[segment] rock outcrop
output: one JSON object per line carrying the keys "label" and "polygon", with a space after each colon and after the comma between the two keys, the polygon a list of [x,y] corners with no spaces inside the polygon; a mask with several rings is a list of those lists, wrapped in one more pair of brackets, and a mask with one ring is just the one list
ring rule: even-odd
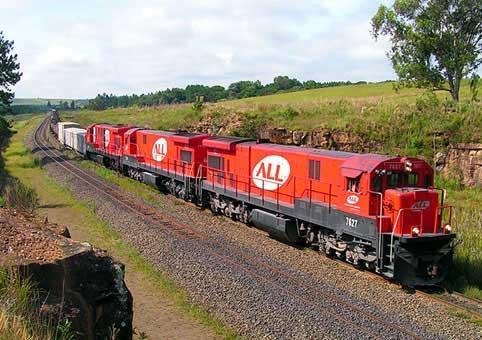
{"label": "rock outcrop", "polygon": [[462,144],[456,144],[450,148],[447,154],[437,154],[436,161],[437,166],[445,176],[454,176],[461,180],[465,185],[472,186],[482,187],[482,144],[473,143],[469,144],[466,143]]}
{"label": "rock outcrop", "polygon": [[268,139],[272,142],[281,144],[296,145],[310,147],[318,147],[327,149],[331,149],[343,151],[358,152],[370,152],[375,146],[364,140],[361,136],[345,131],[333,129],[319,129],[311,131],[294,130],[290,130],[282,128],[272,128],[261,131],[260,138],[264,139]]}
{"label": "rock outcrop", "polygon": [[78,333],[78,339],[132,339],[132,297],[124,282],[124,266],[102,251],[94,248],[90,244],[75,242],[57,232],[66,233],[65,229],[47,224],[37,224],[37,222],[0,208],[0,265],[17,268],[22,275],[30,277],[39,287],[43,296],[40,311],[45,316],[56,319],[68,319],[72,324],[72,330]]}

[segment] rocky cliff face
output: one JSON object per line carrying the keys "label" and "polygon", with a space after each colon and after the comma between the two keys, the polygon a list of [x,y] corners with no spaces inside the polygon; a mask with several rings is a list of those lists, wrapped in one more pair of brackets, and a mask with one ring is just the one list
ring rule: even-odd
{"label": "rocky cliff face", "polygon": [[309,147],[318,147],[328,149],[333,149],[342,151],[359,152],[369,152],[375,148],[375,146],[354,133],[333,129],[322,129],[310,131],[293,130],[289,130],[282,128],[271,128],[265,130],[260,133],[260,138],[267,139],[274,143],[304,146]]}
{"label": "rocky cliff face", "polygon": [[65,233],[65,229],[36,221],[0,208],[0,265],[18,268],[20,273],[31,278],[43,292],[42,303],[39,307],[42,314],[49,318],[70,320],[74,331],[78,332],[78,339],[132,339],[132,297],[124,282],[124,266],[102,251],[94,248],[86,243],[79,243],[58,234],[59,229]]}
{"label": "rocky cliff face", "polygon": [[437,168],[442,171],[443,174],[449,176],[455,176],[466,185],[471,186],[476,186],[482,189],[482,144],[471,143],[473,144],[459,144],[452,146],[447,154],[437,154],[436,159]]}

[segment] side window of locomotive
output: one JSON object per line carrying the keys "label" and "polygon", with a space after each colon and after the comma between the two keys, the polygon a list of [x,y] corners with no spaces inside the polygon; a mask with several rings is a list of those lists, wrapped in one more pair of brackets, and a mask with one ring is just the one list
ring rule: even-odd
{"label": "side window of locomotive", "polygon": [[208,167],[211,168],[219,170],[224,170],[224,158],[216,156],[213,156],[209,155],[208,158]]}
{"label": "side window of locomotive", "polygon": [[[208,167],[214,169],[221,170],[219,171],[224,171],[224,158],[216,156],[208,156]],[[216,172],[215,177],[216,175],[217,181],[220,185],[221,184],[224,177],[224,174],[221,172]]]}
{"label": "side window of locomotive", "polygon": [[425,175],[424,182],[424,186],[427,187],[433,186],[433,182],[432,177],[431,175]]}
{"label": "side window of locomotive", "polygon": [[310,160],[309,161],[309,179],[318,180],[320,180],[320,161]]}
{"label": "side window of locomotive", "polygon": [[359,176],[355,178],[347,178],[347,191],[357,193],[361,192],[360,191],[360,176]]}
{"label": "side window of locomotive", "polygon": [[407,181],[407,185],[413,187],[417,186],[419,181],[419,177],[417,173],[412,173],[408,175]]}
{"label": "side window of locomotive", "polygon": [[188,164],[192,164],[192,152],[190,151],[185,150],[181,150],[180,157],[182,161]]}
{"label": "side window of locomotive", "polygon": [[371,185],[371,191],[377,192],[381,192],[382,190],[382,176],[378,175],[374,175],[372,176]]}

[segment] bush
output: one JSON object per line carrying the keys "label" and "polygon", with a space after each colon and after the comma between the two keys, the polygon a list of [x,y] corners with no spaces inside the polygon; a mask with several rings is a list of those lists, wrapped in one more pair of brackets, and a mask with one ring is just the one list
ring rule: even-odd
{"label": "bush", "polygon": [[193,103],[192,107],[193,111],[197,112],[198,113],[202,111],[203,106],[203,102],[198,100],[197,100]]}
{"label": "bush", "polygon": [[237,128],[233,129],[230,133],[230,135],[240,137],[251,138],[255,139],[259,137],[260,131],[265,128],[267,124],[266,119],[262,117],[255,112],[245,112],[243,116],[242,124]]}
{"label": "bush", "polygon": [[5,205],[10,208],[19,210],[28,214],[33,214],[39,205],[39,200],[38,195],[36,191],[26,186],[19,180],[15,178],[12,178],[7,181],[4,191],[3,197]]}
{"label": "bush", "polygon": [[422,111],[438,107],[440,105],[440,101],[436,95],[433,91],[428,91],[424,93],[421,96],[416,99],[416,106],[418,110]]}

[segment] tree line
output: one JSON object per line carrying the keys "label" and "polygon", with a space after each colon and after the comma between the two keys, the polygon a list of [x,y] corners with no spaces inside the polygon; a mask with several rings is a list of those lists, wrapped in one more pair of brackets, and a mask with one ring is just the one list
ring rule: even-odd
{"label": "tree line", "polygon": [[87,108],[93,110],[104,110],[108,108],[113,108],[135,106],[153,106],[167,104],[192,103],[197,101],[210,102],[216,102],[229,99],[239,99],[288,92],[337,86],[365,84],[368,82],[362,81],[357,82],[343,81],[319,82],[312,80],[302,82],[294,78],[290,78],[287,76],[278,76],[274,78],[273,82],[263,85],[259,80],[253,81],[248,80],[235,82],[231,84],[226,88],[222,86],[189,85],[185,88],[170,88],[160,91],[146,94],[136,95],[137,94],[116,96],[111,94],[99,94],[88,102]]}
{"label": "tree line", "polygon": [[19,104],[10,106],[9,113],[13,114],[36,113],[40,113],[48,111],[54,109],[65,111],[73,111],[78,109],[82,107],[82,105],[80,105],[73,100],[69,101],[59,101],[53,104],[52,104],[50,100],[45,104],[37,105],[39,104]]}

